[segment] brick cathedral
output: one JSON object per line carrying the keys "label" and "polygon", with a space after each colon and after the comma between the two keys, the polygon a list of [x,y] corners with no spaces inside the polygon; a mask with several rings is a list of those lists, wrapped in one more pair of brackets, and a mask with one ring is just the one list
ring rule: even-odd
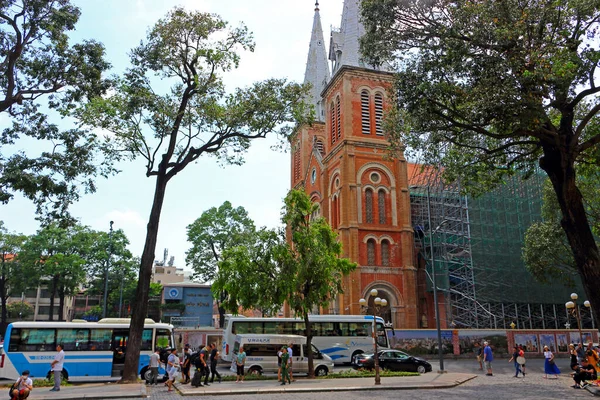
{"label": "brick cathedral", "polygon": [[383,317],[397,327],[416,328],[421,326],[418,310],[417,289],[417,271],[413,243],[413,229],[411,225],[408,174],[409,165],[401,153],[394,159],[389,158],[388,143],[383,133],[383,112],[389,106],[388,91],[392,84],[393,74],[385,65],[375,68],[364,63],[359,52],[359,39],[365,30],[360,21],[359,0],[345,0],[340,29],[331,32],[328,51],[326,50],[317,1],[304,81],[312,84],[310,102],[315,106],[316,122],[311,126],[299,127],[292,141],[291,163],[291,187],[304,188],[314,203],[319,204],[319,212],[339,234],[343,247],[344,256],[357,263],[359,267],[344,281],[344,293],[336,298],[329,310],[322,310],[323,313],[360,314],[359,298],[365,298],[372,304],[369,293],[374,288],[378,290],[378,296],[387,299],[388,305]]}

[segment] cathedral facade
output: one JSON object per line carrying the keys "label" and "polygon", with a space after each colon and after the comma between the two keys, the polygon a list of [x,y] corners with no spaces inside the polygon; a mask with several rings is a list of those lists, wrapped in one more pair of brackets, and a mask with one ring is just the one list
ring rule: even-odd
{"label": "cathedral facade", "polygon": [[378,297],[388,300],[388,306],[382,312],[385,319],[396,327],[407,328],[420,328],[417,294],[417,272],[411,219],[408,173],[409,166],[401,152],[391,159],[388,144],[383,131],[383,113],[389,105],[388,93],[393,81],[393,75],[385,65],[377,68],[365,64],[361,59],[359,51],[359,39],[364,30],[360,20],[359,0],[345,0],[340,29],[331,33],[328,52],[326,49],[317,2],[304,81],[313,85],[309,100],[315,109],[315,122],[310,126],[299,127],[292,139],[291,164],[291,187],[304,189],[319,207],[318,213],[336,230],[343,245],[343,255],[359,265],[357,269],[344,280],[344,290],[323,313],[361,314],[359,299],[364,298],[373,306],[370,290],[378,289]]}

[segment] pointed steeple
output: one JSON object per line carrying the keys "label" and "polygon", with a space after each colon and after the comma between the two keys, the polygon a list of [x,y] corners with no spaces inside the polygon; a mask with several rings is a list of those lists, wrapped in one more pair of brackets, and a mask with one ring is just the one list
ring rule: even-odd
{"label": "pointed steeple", "polygon": [[319,121],[324,121],[324,108],[321,103],[322,100],[320,94],[322,90],[329,80],[330,75],[325,46],[319,10],[318,0],[315,4],[315,11],[306,67],[304,83],[309,83],[313,86],[310,92],[308,102],[315,106],[315,119]]}
{"label": "pointed steeple", "polygon": [[332,31],[330,42],[329,58],[333,63],[333,74],[344,65],[387,71],[393,71],[389,64],[376,67],[364,63],[361,56],[359,38],[365,34],[364,26],[360,20],[360,4],[361,0],[344,0],[341,24],[339,31]]}

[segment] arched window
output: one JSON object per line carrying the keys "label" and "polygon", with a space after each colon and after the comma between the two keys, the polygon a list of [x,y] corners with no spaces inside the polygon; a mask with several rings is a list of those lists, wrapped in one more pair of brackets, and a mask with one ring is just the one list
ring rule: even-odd
{"label": "arched window", "polygon": [[367,265],[372,266],[376,265],[375,264],[375,240],[370,238],[367,242]]}
{"label": "arched window", "polygon": [[390,252],[390,245],[389,241],[385,240],[384,239],[381,243],[381,261],[383,266],[389,266]]}
{"label": "arched window", "polygon": [[375,96],[375,131],[377,135],[383,135],[383,129],[382,125],[383,115],[383,97],[381,93],[376,93]]}
{"label": "arched window", "polygon": [[336,129],[337,137],[339,140],[341,137],[341,105],[340,98],[338,95],[336,105],[336,119],[337,125]]}
{"label": "arched window", "polygon": [[365,191],[365,196],[366,218],[366,222],[369,223],[373,223],[373,192],[370,188]]}
{"label": "arched window", "polygon": [[366,89],[361,92],[361,113],[362,129],[362,133],[367,135],[371,133],[370,112],[369,97],[369,93]]}
{"label": "arched window", "polygon": [[386,193],[383,189],[382,189],[378,191],[378,208],[379,224],[385,224],[386,222],[385,198]]}
{"label": "arched window", "polygon": [[334,103],[332,103],[330,109],[330,115],[331,135],[331,145],[335,144],[336,140],[336,129],[335,108]]}

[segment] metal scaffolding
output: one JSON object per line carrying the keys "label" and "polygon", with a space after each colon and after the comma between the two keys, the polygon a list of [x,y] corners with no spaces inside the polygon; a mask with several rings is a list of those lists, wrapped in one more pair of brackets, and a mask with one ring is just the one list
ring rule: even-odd
{"label": "metal scaffolding", "polygon": [[[433,246],[438,291],[444,293],[447,325],[459,328],[486,328],[509,329],[513,322],[518,329],[562,329],[570,321],[564,305],[573,290],[583,293],[582,287],[568,288],[561,284],[545,285],[538,283],[527,270],[522,260],[522,248],[526,230],[534,222],[541,220],[541,211],[543,176],[538,174],[525,181],[517,176],[509,177],[505,183],[491,192],[477,198],[461,195],[460,185],[445,183],[439,169],[429,166],[414,166],[409,177],[412,222],[415,232],[415,246],[427,261],[427,275],[433,273],[431,263],[430,242]],[[587,329],[594,326],[588,310],[582,310],[582,326]],[[427,290],[432,291],[431,280],[427,278]],[[576,322],[572,317],[569,324],[576,327]],[[431,228],[427,222],[431,215]],[[429,196],[429,209],[426,203]]]}

